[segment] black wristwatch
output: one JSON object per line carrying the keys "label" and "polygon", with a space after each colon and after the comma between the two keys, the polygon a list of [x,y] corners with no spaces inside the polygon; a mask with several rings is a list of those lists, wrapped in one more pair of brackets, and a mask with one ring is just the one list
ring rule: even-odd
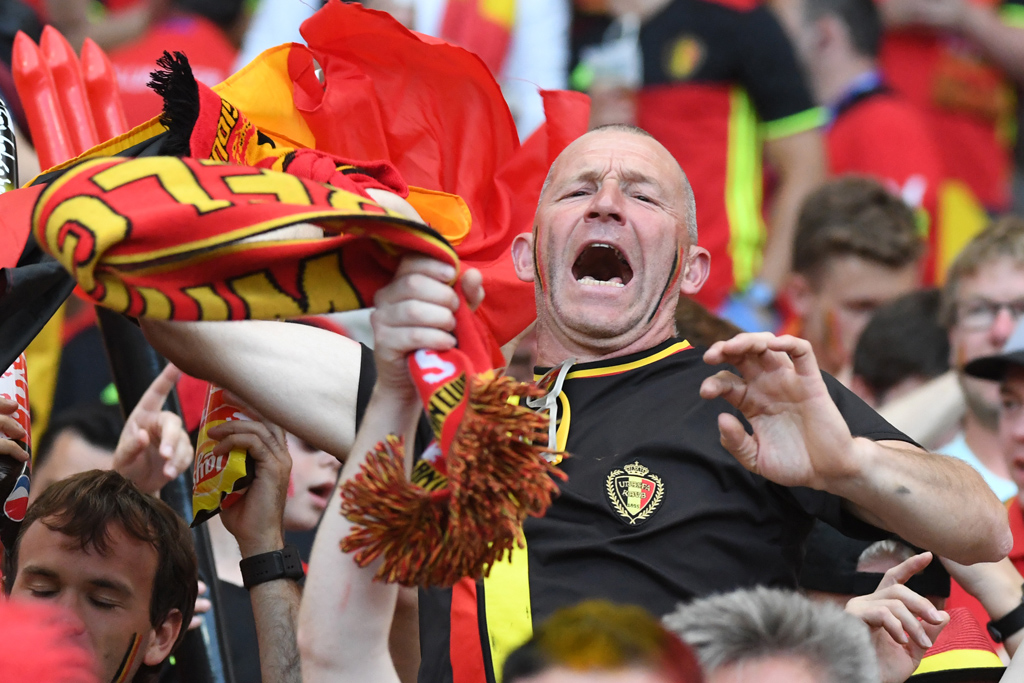
{"label": "black wristwatch", "polygon": [[1002,642],[1024,628],[1024,598],[1020,604],[1000,619],[989,621],[987,625],[988,632],[994,641],[998,643]]}
{"label": "black wristwatch", "polygon": [[244,588],[249,589],[263,583],[283,578],[299,580],[305,576],[300,555],[297,549],[293,545],[289,545],[280,550],[263,553],[241,560],[239,564],[242,576]]}

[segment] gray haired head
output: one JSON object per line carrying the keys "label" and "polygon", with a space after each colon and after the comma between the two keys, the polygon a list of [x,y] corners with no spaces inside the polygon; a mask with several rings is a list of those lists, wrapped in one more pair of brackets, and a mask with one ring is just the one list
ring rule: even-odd
{"label": "gray haired head", "polygon": [[877,683],[879,675],[876,657],[867,626],[860,620],[831,603],[815,602],[797,593],[760,587],[711,596],[678,606],[676,610],[663,618],[663,623],[695,650],[707,675],[724,667],[762,660],[780,658],[805,661],[821,680],[830,683]]}

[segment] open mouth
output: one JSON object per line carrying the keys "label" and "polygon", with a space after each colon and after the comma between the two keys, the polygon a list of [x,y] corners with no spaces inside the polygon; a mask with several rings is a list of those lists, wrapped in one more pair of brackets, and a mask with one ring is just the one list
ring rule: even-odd
{"label": "open mouth", "polygon": [[572,266],[572,273],[575,279],[582,284],[624,287],[629,283],[633,276],[633,271],[623,254],[616,248],[610,245],[602,243],[594,243],[585,247]]}
{"label": "open mouth", "polygon": [[309,489],[310,493],[318,500],[326,504],[333,492],[334,485],[330,483],[325,483]]}

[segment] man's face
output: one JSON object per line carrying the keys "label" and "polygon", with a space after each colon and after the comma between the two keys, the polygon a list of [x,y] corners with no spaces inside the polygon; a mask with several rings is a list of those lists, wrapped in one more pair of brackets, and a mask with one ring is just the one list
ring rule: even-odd
{"label": "man's face", "polygon": [[1024,368],[1017,366],[1011,366],[1005,379],[999,385],[999,407],[998,430],[1001,450],[1005,458],[1010,477],[1019,488],[1024,492]]}
{"label": "man's face", "polygon": [[747,683],[752,680],[761,683],[816,683],[824,678],[821,671],[803,659],[785,656],[759,658],[719,668],[707,675],[707,683]]}
{"label": "man's face", "polygon": [[108,681],[114,678],[138,636],[138,648],[128,667],[128,681],[143,664],[152,665],[160,663],[169,653],[181,626],[181,614],[175,610],[157,629],[150,624],[149,611],[158,559],[157,551],[149,544],[130,537],[119,524],[108,527],[108,553],[102,556],[93,547],[84,551],[76,541],[36,521],[23,532],[18,553],[17,575],[11,593],[12,597],[56,603],[76,615],[80,622],[77,626],[81,639],[95,652],[100,680]]}
{"label": "man's face", "polygon": [[287,437],[287,445],[292,461],[291,476],[284,513],[285,529],[289,531],[306,531],[315,528],[327,506],[334,489],[341,463],[333,456],[289,433]]}
{"label": "man's face", "polygon": [[950,330],[951,364],[958,371],[968,408],[975,417],[994,429],[998,412],[999,400],[997,383],[967,376],[962,371],[963,366],[974,359],[999,353],[1012,332],[1016,321],[1015,313],[1007,305],[995,309],[996,304],[1014,304],[1017,311],[1024,307],[1024,270],[1010,258],[1002,257],[982,264],[974,274],[961,278],[956,295],[954,322]]}
{"label": "man's face", "polygon": [[567,148],[553,166],[549,185],[539,201],[535,234],[518,236],[514,249],[517,272],[522,279],[536,282],[539,350],[545,347],[545,336],[554,336],[565,349],[584,349],[604,353],[619,351],[633,344],[652,346],[673,335],[672,315],[679,292],[696,293],[707,276],[708,252],[691,245],[685,230],[684,179],[671,155],[657,141],[641,135],[617,131],[601,131],[585,135]]}
{"label": "man's face", "polygon": [[50,452],[43,464],[33,470],[30,491],[30,504],[51,484],[76,474],[94,469],[109,470],[113,464],[113,452],[90,444],[74,431],[67,430],[60,434],[54,441]]}
{"label": "man's face", "polygon": [[821,270],[821,274],[813,280],[798,275],[800,292],[793,297],[794,305],[803,325],[802,334],[811,343],[820,367],[835,375],[849,366],[856,343],[874,311],[887,302],[914,290],[917,285],[917,267],[914,263],[901,268],[893,268],[852,255],[831,258]]}

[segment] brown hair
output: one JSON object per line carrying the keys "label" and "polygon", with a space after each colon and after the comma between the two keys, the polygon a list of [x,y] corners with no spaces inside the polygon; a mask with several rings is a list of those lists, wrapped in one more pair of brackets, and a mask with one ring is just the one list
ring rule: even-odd
{"label": "brown hair", "polygon": [[960,283],[963,278],[973,276],[984,265],[1000,258],[1009,258],[1020,268],[1024,269],[1024,219],[1011,215],[1006,215],[993,221],[970,241],[958,254],[948,270],[939,313],[941,323],[947,328],[955,324],[957,299]]}
{"label": "brown hair", "polygon": [[193,613],[198,589],[197,562],[190,531],[184,521],[165,503],[141,492],[133,483],[114,471],[90,470],[58,481],[49,486],[28,509],[17,538],[4,557],[4,585],[6,593],[10,593],[16,578],[20,541],[29,527],[37,521],[50,529],[76,540],[83,550],[92,549],[102,555],[109,553],[109,528],[111,524],[119,524],[129,536],[149,544],[157,551],[158,561],[150,604],[150,623],[155,628],[162,624],[172,610],[177,609],[182,613],[182,624],[175,643],[175,649],[184,637]]}
{"label": "brown hair", "polygon": [[509,683],[528,678],[553,668],[565,668],[576,671],[611,671],[635,668],[656,671],[673,683],[701,683],[704,679],[695,653],[676,636],[642,608],[634,605],[618,605],[605,600],[589,600],[557,611],[542,623],[529,641],[512,652],[504,664],[503,679]]}
{"label": "brown hair", "polygon": [[892,268],[900,268],[914,263],[921,255],[924,245],[918,231],[914,213],[900,198],[890,193],[877,181],[865,177],[847,176],[826,183],[807,198],[799,215],[793,251],[793,271],[815,279],[826,262],[835,257],[853,255]]}

